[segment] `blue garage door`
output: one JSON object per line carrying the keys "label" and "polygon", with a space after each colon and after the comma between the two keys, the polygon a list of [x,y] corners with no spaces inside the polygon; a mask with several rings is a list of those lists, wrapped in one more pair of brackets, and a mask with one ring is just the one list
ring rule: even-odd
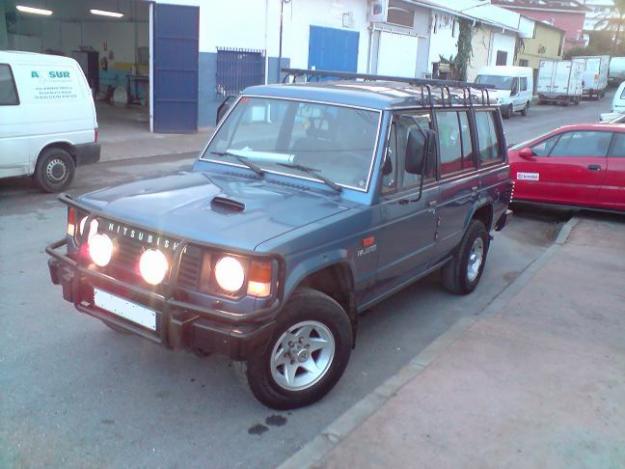
{"label": "blue garage door", "polygon": [[357,72],[357,65],[359,34],[358,32],[348,31],[338,29],[315,26],[310,26],[309,45],[309,59],[308,64],[310,68],[314,67],[320,70],[330,70],[352,72]]}
{"label": "blue garage door", "polygon": [[164,4],[154,4],[154,43],[153,47],[154,61],[154,131],[159,132],[184,133],[197,131],[198,111],[198,62],[199,8]]}

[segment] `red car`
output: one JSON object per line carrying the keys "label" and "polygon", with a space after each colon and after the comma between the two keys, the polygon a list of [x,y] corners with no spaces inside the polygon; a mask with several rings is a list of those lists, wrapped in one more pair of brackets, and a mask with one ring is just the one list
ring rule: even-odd
{"label": "red car", "polygon": [[515,183],[513,201],[552,204],[615,211],[625,211],[625,124],[581,124],[564,126],[534,139],[509,148],[509,157],[512,177]]}

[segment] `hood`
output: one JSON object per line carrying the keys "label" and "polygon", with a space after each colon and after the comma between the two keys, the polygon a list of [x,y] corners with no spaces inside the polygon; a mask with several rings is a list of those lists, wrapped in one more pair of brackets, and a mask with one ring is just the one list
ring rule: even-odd
{"label": "hood", "polygon": [[489,90],[489,95],[492,103],[495,99],[499,99],[504,101],[509,99],[510,98],[511,90],[506,90],[493,89]]}
{"label": "hood", "polygon": [[253,250],[262,242],[348,209],[335,194],[329,195],[301,186],[280,184],[233,175],[198,172],[185,172],[169,176],[138,181],[93,192],[80,197],[80,202],[131,225],[135,223],[177,237],[245,250]]}

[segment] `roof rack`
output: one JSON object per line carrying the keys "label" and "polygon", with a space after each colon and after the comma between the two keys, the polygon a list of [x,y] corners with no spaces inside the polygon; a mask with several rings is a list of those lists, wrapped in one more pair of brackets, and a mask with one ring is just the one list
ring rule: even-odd
{"label": "roof rack", "polygon": [[441,100],[443,105],[453,106],[451,88],[461,89],[463,94],[462,101],[465,106],[474,106],[471,89],[481,91],[481,105],[490,105],[490,100],[489,89],[495,88],[491,85],[481,84],[461,81],[433,79],[424,79],[404,77],[356,73],[339,71],[287,68],[282,68],[282,71],[285,75],[282,81],[284,83],[296,83],[297,78],[304,78],[306,82],[314,81],[319,81],[323,78],[330,78],[343,80],[384,81],[389,81],[406,83],[415,87],[420,87],[422,101],[425,102],[426,98],[430,107],[434,107],[434,99],[432,95],[432,88],[439,88],[441,93]]}

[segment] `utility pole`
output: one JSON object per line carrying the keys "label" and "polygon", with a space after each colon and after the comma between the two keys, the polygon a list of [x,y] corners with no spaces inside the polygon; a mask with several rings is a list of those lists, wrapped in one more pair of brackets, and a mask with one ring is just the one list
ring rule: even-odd
{"label": "utility pole", "polygon": [[282,46],[283,40],[283,20],[284,4],[287,4],[291,2],[291,0],[280,0],[280,16],[279,39],[279,44],[278,61],[276,77],[276,81],[279,83],[280,82],[281,74]]}

